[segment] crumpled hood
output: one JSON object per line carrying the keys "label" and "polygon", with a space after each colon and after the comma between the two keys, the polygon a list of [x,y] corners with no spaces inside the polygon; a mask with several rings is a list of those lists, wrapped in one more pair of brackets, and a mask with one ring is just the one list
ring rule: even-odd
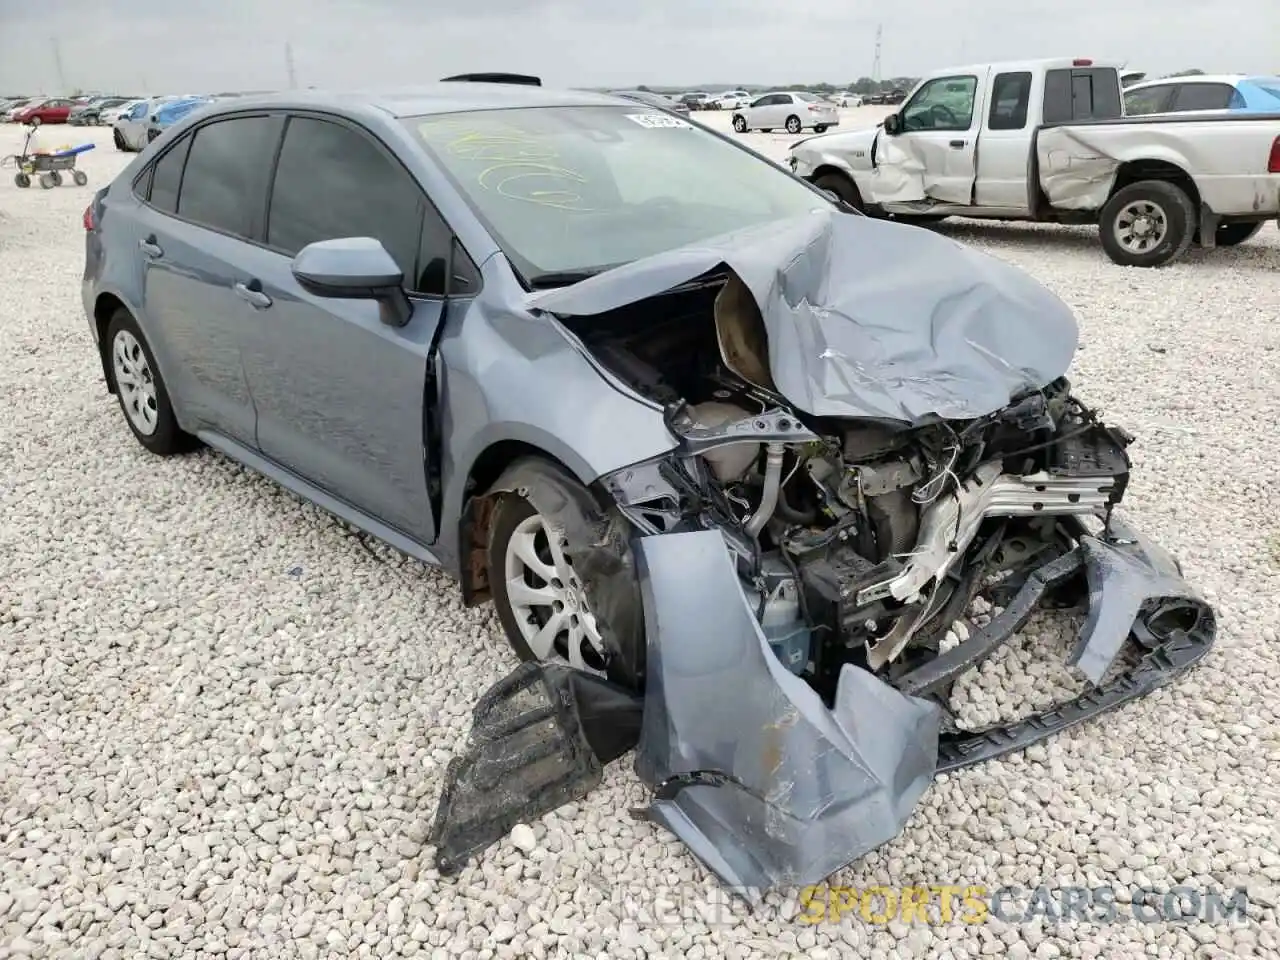
{"label": "crumpled hood", "polygon": [[799,408],[815,416],[888,419],[916,424],[938,419],[969,419],[996,412],[1021,393],[1044,386],[1067,372],[1077,345],[1078,328],[1070,307],[1022,271],[925,228],[820,209],[811,214],[717,237],[615,268],[574,285],[529,295],[528,306],[563,315],[590,316],[650,297],[706,274],[728,268],[742,280],[760,309],[767,334],[771,375],[780,393]]}

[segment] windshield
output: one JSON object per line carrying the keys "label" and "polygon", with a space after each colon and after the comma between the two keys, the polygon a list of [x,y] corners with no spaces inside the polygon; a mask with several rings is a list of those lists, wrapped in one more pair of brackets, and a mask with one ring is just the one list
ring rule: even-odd
{"label": "windshield", "polygon": [[551,285],[735,230],[826,207],[830,202],[769,161],[745,151],[686,120],[633,107],[600,106],[493,110],[415,118],[406,121],[449,176],[516,268],[531,285]]}

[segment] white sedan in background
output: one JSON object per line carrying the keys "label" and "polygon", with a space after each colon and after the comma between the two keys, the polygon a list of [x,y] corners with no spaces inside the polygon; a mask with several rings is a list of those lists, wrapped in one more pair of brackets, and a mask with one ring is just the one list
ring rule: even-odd
{"label": "white sedan in background", "polygon": [[113,139],[117,150],[128,152],[138,152],[145,148],[148,142],[147,131],[153,114],[166,104],[182,98],[170,95],[136,101],[127,112],[121,113],[113,124]]}
{"label": "white sedan in background", "polygon": [[744,91],[727,91],[711,98],[707,102],[713,109],[736,110],[746,104],[750,99],[750,94]]}
{"label": "white sedan in background", "polygon": [[863,99],[861,95],[854,93],[837,94],[833,98],[837,106],[841,107],[854,108],[863,106]]}
{"label": "white sedan in background", "polygon": [[99,125],[106,126],[114,126],[117,121],[123,116],[128,113],[138,104],[145,101],[139,100],[132,100],[100,111],[98,121]]}
{"label": "white sedan in background", "polygon": [[839,115],[836,106],[812,94],[801,92],[784,91],[765,94],[735,112],[732,118],[733,129],[740,133],[755,129],[769,132],[777,128],[785,129],[789,133],[796,134],[809,127],[819,134],[839,124]]}

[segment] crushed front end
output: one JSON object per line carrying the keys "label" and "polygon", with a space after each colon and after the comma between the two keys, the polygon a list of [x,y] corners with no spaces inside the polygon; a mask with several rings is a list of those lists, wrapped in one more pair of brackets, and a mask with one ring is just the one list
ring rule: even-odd
{"label": "crushed front end", "polygon": [[[898,833],[935,774],[1018,749],[1166,684],[1207,652],[1215,636],[1214,612],[1184,581],[1175,561],[1114,516],[1129,483],[1128,434],[1107,424],[1074,394],[1064,374],[1076,341],[1070,312],[1040,288],[966,252],[953,275],[940,252],[926,297],[913,301],[868,265],[860,287],[832,269],[853,231],[884,227],[796,224],[790,248],[743,240],[720,260],[700,247],[683,283],[664,261],[662,290],[643,292],[643,269],[601,285],[587,281],[548,304],[573,340],[626,389],[664,407],[676,446],[669,454],[599,478],[598,491],[630,523],[648,645],[642,689],[606,692],[611,708],[561,723],[559,754],[590,757],[591,715],[639,733],[635,770],[655,794],[644,815],[670,829],[730,887],[749,896],[778,885],[815,883]],[[965,731],[949,708],[953,683],[1013,639],[1037,608],[1085,608],[1085,621],[1069,660],[1091,684],[1078,698],[1009,725]],[[491,790],[490,843],[514,817],[534,818],[554,806],[557,791],[528,796]],[[884,253],[889,270],[924,231],[893,227],[861,259]],[[994,607],[990,622],[950,645],[947,633],[980,595]],[[457,859],[442,806],[437,857]],[[599,779],[599,765],[583,761],[573,796]],[[546,685],[546,702],[561,702],[560,686]],[[509,756],[484,741],[470,750]]]}

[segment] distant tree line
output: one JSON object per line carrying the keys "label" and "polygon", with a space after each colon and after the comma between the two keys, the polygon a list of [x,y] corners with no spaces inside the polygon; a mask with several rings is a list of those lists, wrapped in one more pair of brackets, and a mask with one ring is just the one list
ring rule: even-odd
{"label": "distant tree line", "polygon": [[681,88],[665,86],[638,86],[637,90],[673,94],[693,90],[715,93],[725,90],[741,89],[751,92],[767,90],[788,90],[803,91],[819,94],[832,94],[850,91],[863,95],[879,92],[888,92],[895,89],[910,90],[919,82],[919,77],[897,77],[876,81],[869,77],[863,77],[846,85],[812,82],[763,86],[758,84],[729,85],[719,84],[694,85]]}

